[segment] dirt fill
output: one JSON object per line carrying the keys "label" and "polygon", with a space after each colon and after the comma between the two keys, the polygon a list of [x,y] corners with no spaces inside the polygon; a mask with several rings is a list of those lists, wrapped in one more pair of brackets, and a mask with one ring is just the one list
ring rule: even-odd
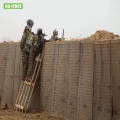
{"label": "dirt fill", "polygon": [[89,37],[85,38],[83,39],[85,40],[109,40],[120,39],[120,36],[113,33],[114,32],[109,32],[105,30],[97,30],[99,31],[95,31],[97,32]]}

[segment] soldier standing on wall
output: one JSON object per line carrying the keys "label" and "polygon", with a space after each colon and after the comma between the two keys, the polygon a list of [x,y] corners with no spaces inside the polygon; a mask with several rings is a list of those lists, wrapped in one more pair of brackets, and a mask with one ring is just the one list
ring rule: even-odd
{"label": "soldier standing on wall", "polygon": [[53,31],[53,35],[51,36],[50,41],[61,41],[63,39],[59,38],[58,37],[58,31],[56,29]]}
{"label": "soldier standing on wall", "polygon": [[23,69],[23,75],[22,80],[24,81],[26,77],[27,73],[28,65],[28,61],[30,50],[31,49],[34,37],[34,32],[33,34],[31,29],[34,24],[33,20],[29,19],[27,21],[27,25],[24,30],[20,45],[22,53],[22,57]]}
{"label": "soldier standing on wall", "polygon": [[45,38],[43,37],[47,35],[43,34],[42,30],[40,27],[37,31],[37,34],[35,34],[33,42],[33,46],[31,48],[29,58],[29,62],[27,63],[29,63],[27,75],[27,81],[30,82],[31,82],[31,80],[34,68],[34,64],[35,58],[38,56],[36,55],[42,54],[43,49],[46,41],[48,40],[44,39]]}

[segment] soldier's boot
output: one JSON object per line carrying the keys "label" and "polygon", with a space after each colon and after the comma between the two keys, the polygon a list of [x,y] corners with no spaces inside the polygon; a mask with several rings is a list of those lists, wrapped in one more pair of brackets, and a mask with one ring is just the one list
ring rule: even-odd
{"label": "soldier's boot", "polygon": [[22,80],[25,81],[25,77],[22,77]]}
{"label": "soldier's boot", "polygon": [[[41,57],[42,59],[42,54],[40,54],[36,56],[35,60],[40,62]],[[40,55],[40,56],[39,57],[39,55]],[[35,63],[34,62],[34,64],[35,64]]]}
{"label": "soldier's boot", "polygon": [[33,81],[31,80],[33,79],[29,78],[28,77],[27,82],[31,83]]}
{"label": "soldier's boot", "polygon": [[27,82],[32,82],[32,77],[31,76],[27,76],[26,79]]}

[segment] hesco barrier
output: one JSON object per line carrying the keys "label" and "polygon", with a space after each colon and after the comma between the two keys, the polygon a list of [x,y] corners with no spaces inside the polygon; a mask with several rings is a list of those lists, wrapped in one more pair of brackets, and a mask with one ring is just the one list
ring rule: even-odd
{"label": "hesco barrier", "polygon": [[13,105],[13,103],[14,103],[17,96],[20,83],[21,69],[21,56],[20,47],[19,43],[0,43],[0,92],[1,102],[4,103],[8,103],[8,105]]}
{"label": "hesco barrier", "polygon": [[[55,116],[59,116],[69,120],[109,120],[113,119],[116,120],[120,120],[120,69],[120,40],[109,40],[105,41],[83,41],[55,42],[47,43],[45,47],[43,65],[42,63],[41,76],[38,80],[32,98],[30,109],[34,111],[38,111],[48,113]],[[19,43],[1,43],[0,46],[0,91],[1,103],[8,103],[8,105],[13,105],[19,89],[20,81],[21,81],[20,77],[22,73],[21,64],[21,54],[19,46]]]}

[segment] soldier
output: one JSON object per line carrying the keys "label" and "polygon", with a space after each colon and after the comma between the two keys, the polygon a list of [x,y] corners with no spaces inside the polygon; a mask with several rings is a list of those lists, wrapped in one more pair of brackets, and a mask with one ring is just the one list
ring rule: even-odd
{"label": "soldier", "polygon": [[53,34],[50,39],[50,41],[58,41],[59,39],[59,41],[63,39],[59,38],[58,37],[58,31],[55,29],[53,32]]}
{"label": "soldier", "polygon": [[42,33],[42,29],[40,27],[37,31],[37,35],[36,33],[33,41],[33,45],[30,51],[29,62],[28,70],[27,75],[27,81],[30,82],[31,82],[32,75],[34,68],[34,63],[35,59],[38,54],[42,54],[42,49],[43,51],[44,44],[46,40],[44,38],[45,34]]}
{"label": "soldier", "polygon": [[22,80],[24,81],[26,77],[27,73],[28,65],[28,61],[30,50],[32,46],[34,37],[34,33],[32,33],[31,29],[34,24],[33,20],[29,19],[27,21],[27,25],[24,30],[20,45],[22,53],[22,57],[23,69],[23,73]]}

